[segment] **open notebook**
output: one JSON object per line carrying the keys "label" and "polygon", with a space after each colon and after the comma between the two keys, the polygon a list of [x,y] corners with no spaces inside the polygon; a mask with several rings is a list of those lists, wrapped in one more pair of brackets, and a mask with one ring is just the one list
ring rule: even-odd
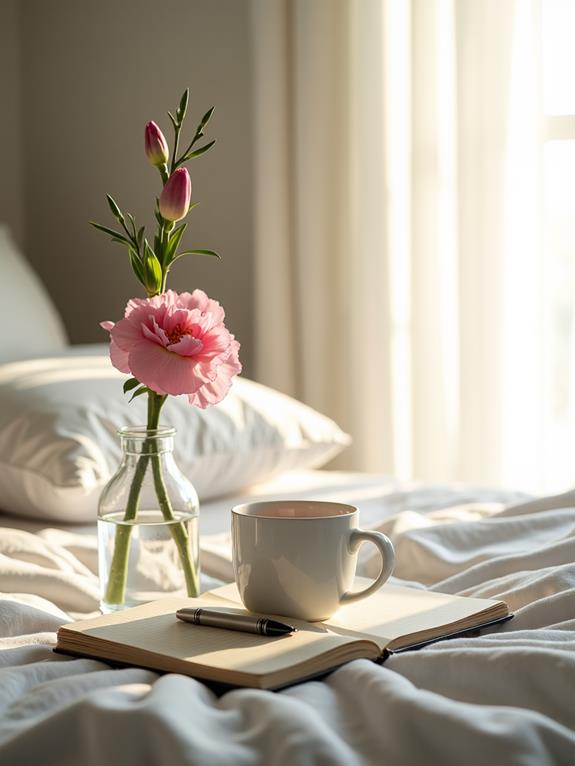
{"label": "open notebook", "polygon": [[[196,599],[167,598],[120,612],[65,625],[58,630],[56,651],[182,674],[221,684],[269,689],[276,689],[326,672],[359,657],[379,661],[389,652],[401,650],[504,619],[509,616],[507,605],[500,601],[455,596],[387,584],[370,597],[341,608],[329,621],[314,623],[284,617],[299,630],[291,635],[275,638],[185,623],[175,617],[178,608],[203,606],[245,613],[233,584],[221,587]],[[357,578],[356,587],[364,586],[363,578]]]}

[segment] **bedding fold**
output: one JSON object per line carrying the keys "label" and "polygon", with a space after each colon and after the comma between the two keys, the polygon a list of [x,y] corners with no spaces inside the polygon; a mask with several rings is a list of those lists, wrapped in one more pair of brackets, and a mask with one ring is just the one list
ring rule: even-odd
{"label": "bedding fold", "polygon": [[[54,656],[55,629],[66,620],[97,610],[95,537],[64,530],[44,530],[34,534],[8,528],[0,529],[0,758],[3,765],[40,763],[64,765],[108,766],[153,763],[252,766],[259,764],[456,764],[574,764],[575,753],[575,493],[521,502],[512,494],[508,503],[468,490],[448,493],[434,489],[430,494],[395,491],[393,500],[370,496],[370,525],[391,535],[399,555],[394,581],[456,594],[505,599],[516,613],[510,622],[484,630],[481,635],[445,640],[416,651],[393,654],[382,667],[361,659],[344,666],[321,681],[310,681],[276,693],[237,689],[219,697],[194,679],[136,669],[111,670],[105,663]],[[214,584],[209,575],[224,576],[231,570],[228,536],[220,534],[203,540],[207,588]],[[376,559],[364,546],[361,574],[374,574]]]}

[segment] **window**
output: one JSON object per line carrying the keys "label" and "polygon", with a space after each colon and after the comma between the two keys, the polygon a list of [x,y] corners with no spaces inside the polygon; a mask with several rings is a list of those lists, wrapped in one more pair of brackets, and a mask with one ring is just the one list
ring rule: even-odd
{"label": "window", "polygon": [[570,0],[542,0],[542,42],[543,86],[542,90],[544,119],[543,130],[543,265],[542,270],[544,297],[544,390],[545,394],[544,433],[544,489],[556,490],[572,486],[575,480],[575,172],[575,46],[572,39],[575,26],[575,3]]}

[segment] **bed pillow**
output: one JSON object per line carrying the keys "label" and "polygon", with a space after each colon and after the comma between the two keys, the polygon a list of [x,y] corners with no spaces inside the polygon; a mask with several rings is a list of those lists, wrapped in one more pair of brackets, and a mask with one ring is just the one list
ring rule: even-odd
{"label": "bed pillow", "polygon": [[[146,415],[145,396],[130,402],[121,390],[124,376],[112,367],[106,350],[74,347],[62,355],[0,364],[0,509],[23,516],[75,523],[95,520],[99,493],[121,460],[117,428],[144,424]],[[237,491],[286,471],[319,467],[338,453],[349,441],[349,437],[331,420],[299,402],[276,391],[246,379],[237,378],[228,396],[218,405],[202,410],[189,406],[186,397],[170,397],[162,412],[161,423],[176,426],[175,456],[179,466],[194,484],[201,500]]]}
{"label": "bed pillow", "polygon": [[[64,349],[67,343],[64,329],[60,318],[47,292],[39,279],[14,244],[6,227],[0,225],[0,271],[5,288],[2,292],[2,300],[0,304],[0,362],[20,358],[28,358],[39,354],[50,353]],[[21,327],[23,321],[26,328]]]}

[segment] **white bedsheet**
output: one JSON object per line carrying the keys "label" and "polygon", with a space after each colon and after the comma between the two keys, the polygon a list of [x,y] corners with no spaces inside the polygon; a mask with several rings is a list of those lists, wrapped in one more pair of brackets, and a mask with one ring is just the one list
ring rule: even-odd
{"label": "white bedsheet", "polygon": [[[314,473],[301,478],[296,486],[291,478],[259,490],[262,496],[303,493],[309,496],[355,501],[362,507],[362,524],[383,529],[394,538],[398,553],[397,579],[453,594],[505,597],[516,615],[513,620],[478,637],[445,641],[418,651],[394,655],[381,667],[365,661],[350,662],[323,681],[308,682],[277,693],[238,689],[219,698],[193,679],[135,669],[113,670],[101,662],[66,658],[52,654],[56,628],[73,616],[97,609],[95,540],[88,530],[20,530],[9,520],[0,533],[0,763],[77,765],[218,764],[441,764],[574,764],[575,752],[575,494],[503,507],[504,494],[442,488],[398,487],[381,478]],[[231,571],[225,533],[230,499],[204,509],[204,530],[220,537],[203,540],[205,571],[224,578]],[[364,545],[363,572],[369,572],[376,563]]]}

